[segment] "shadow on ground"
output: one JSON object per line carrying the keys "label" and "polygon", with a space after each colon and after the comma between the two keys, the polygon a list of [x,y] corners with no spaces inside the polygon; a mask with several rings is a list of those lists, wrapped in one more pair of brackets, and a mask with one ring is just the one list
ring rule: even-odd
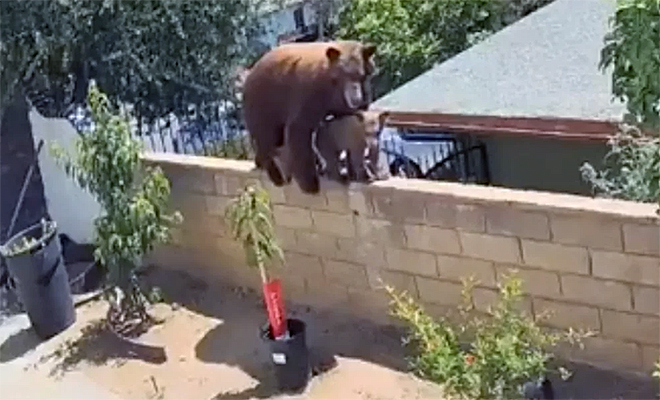
{"label": "shadow on ground", "polygon": [[53,360],[54,364],[50,371],[50,376],[60,376],[73,369],[82,363],[93,365],[103,365],[115,361],[120,363],[130,359],[138,359],[148,363],[161,364],[166,361],[165,353],[161,348],[123,341],[109,331],[102,320],[97,320],[84,327],[81,331],[81,335],[77,338],[67,340],[55,350],[39,359],[40,363]]}
{"label": "shadow on ground", "polygon": [[[150,270],[146,279],[150,284],[160,287],[167,303],[176,303],[194,312],[222,320],[221,324],[210,330],[195,346],[196,357],[203,362],[237,366],[260,383],[257,387],[238,393],[219,393],[217,398],[245,399],[250,398],[269,398],[276,394],[267,344],[259,336],[260,327],[267,321],[262,298],[258,294],[224,287],[211,287],[201,280],[182,272],[170,271],[155,267]],[[308,307],[287,304],[287,316],[303,320],[307,325],[307,338],[313,375],[318,375],[331,369],[336,365],[335,356],[361,359],[396,370],[406,371],[404,352],[400,344],[400,331],[391,326],[380,326],[366,320],[360,320],[335,313],[314,311]],[[232,306],[238,302],[243,303],[241,307]]]}
{"label": "shadow on ground", "polygon": [[[257,386],[238,393],[219,393],[213,399],[263,399],[272,397],[278,394],[275,388],[267,344],[262,341],[259,335],[259,328],[267,320],[262,300],[257,293],[241,292],[225,287],[209,286],[206,282],[179,271],[172,271],[153,267],[145,278],[148,282],[161,288],[167,303],[175,303],[197,313],[224,321],[212,329],[195,346],[195,357],[204,362],[237,366],[259,382]],[[287,304],[288,315],[303,320],[307,325],[307,338],[313,371],[317,374],[333,369],[336,356],[359,359],[399,371],[406,371],[405,352],[401,345],[401,328],[378,325],[370,321],[332,312],[318,312],[305,307]],[[654,399],[659,390],[653,379],[610,372],[584,365],[572,364],[573,377],[568,381],[553,380],[557,399]],[[242,307],[236,307],[237,302],[242,302]]]}
{"label": "shadow on ground", "polygon": [[42,342],[31,327],[24,328],[8,337],[0,346],[0,363],[6,363],[23,356],[34,349]]}

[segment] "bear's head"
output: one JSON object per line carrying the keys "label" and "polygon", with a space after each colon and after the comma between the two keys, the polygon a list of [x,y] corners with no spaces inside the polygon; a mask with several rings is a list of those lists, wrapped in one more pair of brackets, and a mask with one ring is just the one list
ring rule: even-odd
{"label": "bear's head", "polygon": [[365,44],[355,41],[337,41],[328,43],[326,54],[329,64],[329,70],[334,96],[332,104],[333,112],[349,112],[367,108],[371,101],[371,97],[369,81],[375,70],[375,65],[373,58],[377,47],[372,44]]}

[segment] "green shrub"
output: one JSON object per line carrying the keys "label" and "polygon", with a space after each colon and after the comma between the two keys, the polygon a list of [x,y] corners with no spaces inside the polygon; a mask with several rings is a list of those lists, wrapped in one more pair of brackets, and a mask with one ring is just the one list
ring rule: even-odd
{"label": "green shrub", "polygon": [[614,198],[618,198],[643,202],[653,202],[660,201],[660,136],[643,135],[638,127],[624,125],[620,131],[609,140],[608,144],[610,148],[604,160],[605,170],[597,171],[588,163],[584,163],[580,169],[583,179],[591,185],[595,195]]}
{"label": "green shrub", "polygon": [[[143,167],[140,157],[141,147],[139,142],[132,138],[126,119],[113,113],[107,97],[93,84],[88,95],[88,102],[91,109],[94,127],[77,138],[75,156],[67,155],[62,148],[55,145],[52,152],[67,174],[92,195],[102,207],[102,214],[94,220],[95,234],[95,259],[107,269],[110,288],[106,293],[111,305],[108,316],[112,323],[137,322],[141,325],[150,320],[145,308],[148,300],[141,290],[135,271],[140,266],[143,256],[159,244],[170,240],[170,228],[181,221],[179,212],[169,213],[167,208],[170,192],[170,183],[159,168]],[[138,327],[126,326],[127,331]]]}
{"label": "green shrub", "polygon": [[609,142],[610,149],[604,161],[606,170],[597,171],[586,162],[580,169],[583,179],[590,183],[595,194],[604,196],[644,202],[660,202],[660,81],[659,77],[660,61],[660,0],[618,0],[616,12],[610,20],[611,29],[604,38],[605,45],[602,50],[599,68],[603,70],[611,68],[612,74],[612,95],[625,103],[626,111],[623,116],[624,126]]}
{"label": "green shrub", "polygon": [[[521,384],[547,376],[552,355],[547,349],[563,341],[580,344],[579,339],[590,334],[571,330],[563,332],[543,330],[536,321],[521,311],[521,281],[511,274],[500,284],[497,302],[488,309],[485,316],[479,316],[473,308],[472,291],[475,281],[464,280],[463,303],[459,308],[458,323],[452,324],[447,318],[433,319],[406,293],[397,293],[390,287],[385,288],[391,298],[392,314],[406,323],[409,328],[409,334],[403,342],[414,345],[415,352],[410,361],[411,368],[423,378],[442,384],[449,395],[464,399],[508,399],[520,397]],[[565,378],[567,370],[559,368]]]}

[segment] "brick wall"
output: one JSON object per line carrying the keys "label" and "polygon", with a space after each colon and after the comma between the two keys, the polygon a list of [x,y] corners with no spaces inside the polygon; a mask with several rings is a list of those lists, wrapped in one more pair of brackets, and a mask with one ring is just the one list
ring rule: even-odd
{"label": "brick wall", "polygon": [[320,196],[303,195],[295,184],[277,189],[248,162],[168,154],[148,154],[145,161],[161,166],[172,182],[172,204],[183,213],[186,222],[175,232],[175,243],[154,253],[155,263],[235,284],[259,288],[258,273],[245,268],[243,249],[228,236],[222,216],[229,198],[249,181],[260,180],[272,195],[279,242],[285,251],[286,264],[281,271],[287,299],[317,307],[339,308],[387,323],[387,298],[378,289],[379,279],[415,295],[431,313],[440,313],[460,302],[460,277],[474,275],[481,282],[475,291],[475,307],[483,310],[495,297],[496,284],[511,267],[519,270],[527,296],[524,308],[535,314],[552,309],[551,326],[597,329],[599,336],[587,339],[585,350],[565,350],[568,357],[614,368],[649,370],[660,354],[660,224],[653,205],[538,192],[394,178],[369,185],[353,185],[347,189],[325,181]]}

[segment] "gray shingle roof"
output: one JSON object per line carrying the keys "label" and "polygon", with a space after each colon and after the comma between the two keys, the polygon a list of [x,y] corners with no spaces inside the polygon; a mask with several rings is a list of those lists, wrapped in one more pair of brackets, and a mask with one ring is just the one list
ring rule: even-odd
{"label": "gray shingle roof", "polygon": [[603,38],[608,29],[608,19],[615,10],[615,0],[555,0],[554,2],[507,27],[487,39],[437,66],[377,100],[373,107],[404,112],[439,113],[512,117],[551,117],[612,121],[620,120],[624,108],[622,104],[611,99],[611,75],[598,69]]}

